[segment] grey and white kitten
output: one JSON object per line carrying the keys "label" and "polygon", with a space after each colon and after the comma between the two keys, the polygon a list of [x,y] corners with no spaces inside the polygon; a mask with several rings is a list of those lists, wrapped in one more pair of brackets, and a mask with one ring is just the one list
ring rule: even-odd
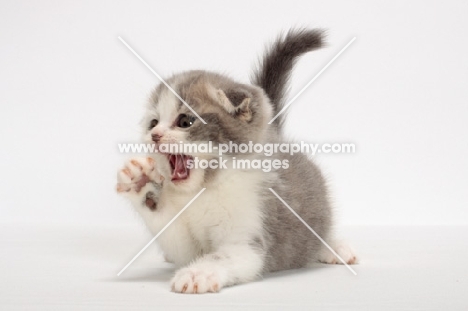
{"label": "grey and white kitten", "polygon": [[[272,157],[289,161],[289,168],[266,172],[256,169],[215,169],[187,168],[189,160],[196,156],[205,159],[218,158],[213,154],[172,154],[157,153],[131,159],[118,174],[118,192],[128,197],[153,233],[159,232],[203,187],[207,189],[156,240],[168,259],[180,267],[171,282],[172,291],[183,293],[218,292],[221,288],[254,280],[267,272],[305,267],[314,262],[341,263],[268,189],[273,189],[349,264],[356,263],[357,259],[352,250],[345,245],[337,245],[331,236],[332,214],[324,178],[315,164],[305,154],[277,154]],[[157,87],[150,99],[145,116],[143,141],[158,146],[163,143],[212,141],[214,145],[224,143],[262,143],[283,142],[283,113],[271,125],[267,124],[283,107],[287,85],[294,63],[299,56],[322,46],[323,36],[320,30],[294,30],[278,38],[264,56],[249,85],[238,83],[223,75],[205,71],[190,71],[172,76],[167,82],[207,123],[203,124],[163,83]],[[262,154],[229,154],[227,158],[264,159]]]}

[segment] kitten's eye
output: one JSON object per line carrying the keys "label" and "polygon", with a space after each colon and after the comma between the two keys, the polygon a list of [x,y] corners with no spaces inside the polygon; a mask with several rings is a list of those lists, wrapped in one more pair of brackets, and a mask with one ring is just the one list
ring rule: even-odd
{"label": "kitten's eye", "polygon": [[192,116],[189,116],[185,114],[180,114],[177,122],[177,126],[183,128],[187,128],[193,125],[193,124],[195,120]]}
{"label": "kitten's eye", "polygon": [[150,129],[154,128],[158,123],[158,120],[154,119],[152,120],[151,120],[149,128]]}

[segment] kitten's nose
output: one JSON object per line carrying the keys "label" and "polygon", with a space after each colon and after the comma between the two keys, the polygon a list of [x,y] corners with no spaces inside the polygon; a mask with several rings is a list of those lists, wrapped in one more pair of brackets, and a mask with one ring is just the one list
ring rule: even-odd
{"label": "kitten's nose", "polygon": [[162,136],[158,134],[152,134],[152,140],[157,143],[161,138]]}

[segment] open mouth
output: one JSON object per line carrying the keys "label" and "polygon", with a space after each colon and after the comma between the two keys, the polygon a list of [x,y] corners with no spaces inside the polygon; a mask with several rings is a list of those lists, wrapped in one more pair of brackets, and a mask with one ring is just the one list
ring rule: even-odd
{"label": "open mouth", "polygon": [[170,164],[172,177],[171,180],[174,181],[180,181],[188,179],[190,175],[190,170],[188,167],[189,164],[188,161],[193,159],[194,158],[188,155],[178,154],[170,154],[169,153],[168,158]]}

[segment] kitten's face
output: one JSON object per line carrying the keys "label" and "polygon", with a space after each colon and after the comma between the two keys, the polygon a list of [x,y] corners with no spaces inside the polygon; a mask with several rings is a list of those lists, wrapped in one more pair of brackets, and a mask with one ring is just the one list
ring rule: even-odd
{"label": "kitten's face", "polygon": [[[144,129],[144,139],[146,143],[153,143],[159,146],[163,144],[196,143],[212,141],[213,146],[232,141],[233,143],[262,142],[267,132],[268,123],[272,116],[272,108],[262,90],[254,86],[238,84],[223,76],[201,71],[194,71],[177,75],[166,81],[206,123],[205,125],[198,117],[163,84],[158,86],[151,97],[143,123]],[[202,183],[205,176],[205,170],[196,168],[192,169],[187,169],[187,161],[196,156],[200,159],[218,158],[217,154],[168,154],[157,153],[156,157],[162,174],[174,184],[188,189],[196,187]]]}

